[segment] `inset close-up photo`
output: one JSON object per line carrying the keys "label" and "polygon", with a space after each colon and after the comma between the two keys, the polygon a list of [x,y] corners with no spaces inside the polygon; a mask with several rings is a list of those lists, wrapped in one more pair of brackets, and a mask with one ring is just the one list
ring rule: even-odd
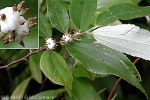
{"label": "inset close-up photo", "polygon": [[0,49],[38,49],[39,42],[38,39],[38,0],[1,0],[0,3]]}

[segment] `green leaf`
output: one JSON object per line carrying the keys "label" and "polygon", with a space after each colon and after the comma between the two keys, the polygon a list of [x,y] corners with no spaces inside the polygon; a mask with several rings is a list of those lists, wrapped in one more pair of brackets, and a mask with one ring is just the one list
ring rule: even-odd
{"label": "green leaf", "polygon": [[126,3],[134,4],[136,3],[131,0],[97,0],[97,8],[100,9],[106,9],[112,6],[117,4]]}
{"label": "green leaf", "polygon": [[[97,18],[96,23],[97,25],[104,26],[114,22],[120,18],[116,19],[118,18],[116,17],[111,14],[109,13],[111,12],[105,11],[104,11],[100,13]],[[108,17],[109,17],[109,18],[108,19]]]}
{"label": "green leaf", "polygon": [[72,0],[71,4],[70,5],[70,15],[72,20],[78,29],[83,30],[89,26],[94,16],[96,10],[97,4],[97,0]]}
{"label": "green leaf", "polygon": [[78,79],[74,79],[73,83],[72,92],[72,98],[68,99],[71,100],[101,100],[101,99],[97,93],[97,92],[91,84],[90,81],[84,78],[76,78]]}
{"label": "green leaf", "polygon": [[115,94],[111,99],[111,100],[115,100],[117,96],[117,94]]}
{"label": "green leaf", "polygon": [[144,89],[141,85],[136,77],[138,77],[140,80],[140,76],[138,72],[134,66],[128,59],[125,55],[105,46],[101,44],[91,43],[85,43],[75,42],[71,44],[66,46],[68,50],[72,56],[80,61],[84,65],[86,69],[94,73],[101,74],[112,74],[118,76],[122,78],[136,87],[140,90],[145,94],[146,94]]}
{"label": "green leaf", "polygon": [[39,18],[40,16],[39,20],[39,24],[40,22],[39,27],[39,28],[42,33],[45,37],[51,37],[52,35],[52,31],[48,22],[46,19],[46,18],[43,13],[40,13]]}
{"label": "green leaf", "polygon": [[41,92],[35,95],[30,97],[28,100],[35,100],[34,96],[35,97],[45,97],[45,100],[54,100],[57,96],[63,92],[65,92],[65,89],[59,89],[55,90],[49,90]]}
{"label": "green leaf", "polygon": [[[14,97],[14,98],[11,98],[11,100],[14,100],[14,98],[15,98],[15,100],[22,100],[23,98],[22,98],[26,89],[26,88],[30,80],[31,80],[31,78],[28,78],[22,82],[22,83],[16,87],[16,89],[14,90],[14,92],[12,93],[11,97]],[[15,98],[16,97],[16,98]]]}
{"label": "green leaf", "polygon": [[83,64],[79,63],[81,64],[77,64],[77,65],[74,71],[73,70],[73,75],[78,78],[78,77],[82,77],[91,78],[89,79],[94,80],[96,75],[88,71],[87,70],[84,66],[83,68]]}
{"label": "green leaf", "polygon": [[141,2],[143,0],[132,0],[133,2],[137,4]]}
{"label": "green leaf", "polygon": [[40,68],[39,62],[41,55],[41,53],[34,55],[29,58],[29,67],[31,74],[34,80],[35,79],[38,83],[42,83],[42,74]]}
{"label": "green leaf", "polygon": [[68,67],[67,64],[66,64],[64,59],[57,53],[53,51],[46,51],[46,53],[45,51],[41,57],[40,61],[40,65],[41,69],[45,75],[47,77],[53,82],[57,84],[65,86],[66,89],[71,96],[72,83],[73,79],[73,77],[71,71]]}
{"label": "green leaf", "polygon": [[150,15],[150,6],[144,7],[140,7],[135,5],[124,3],[122,4],[118,4],[113,6],[109,8],[109,11],[105,11],[99,14],[97,18],[97,22],[96,20],[97,25],[103,25],[101,26],[109,24],[119,19],[123,20],[127,20],[135,18],[142,17],[148,15]]}
{"label": "green leaf", "polygon": [[48,14],[51,22],[54,27],[63,33],[64,33],[68,32],[69,26],[69,17],[66,9],[64,9],[58,0],[47,0],[47,4]]}
{"label": "green leaf", "polygon": [[112,6],[109,10],[112,14],[112,15],[116,16],[121,19],[123,20],[127,20],[135,18],[142,17],[148,15],[150,15],[150,6],[144,7],[140,7],[135,5],[129,4],[120,4]]}

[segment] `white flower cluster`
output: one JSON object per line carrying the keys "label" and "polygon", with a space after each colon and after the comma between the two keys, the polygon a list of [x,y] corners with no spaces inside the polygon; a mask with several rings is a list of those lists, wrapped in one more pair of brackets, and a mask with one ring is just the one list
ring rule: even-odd
{"label": "white flower cluster", "polygon": [[71,34],[64,34],[61,39],[63,41],[67,43],[72,41],[72,37]]}
{"label": "white flower cluster", "polygon": [[46,46],[51,50],[55,48],[56,44],[55,40],[51,39],[53,38],[48,38],[46,41]]}
{"label": "white flower cluster", "polygon": [[[68,34],[64,34],[61,39],[60,44],[63,45],[64,45],[72,41],[73,40],[72,35],[67,33]],[[56,45],[57,47],[55,40],[52,39],[54,38],[50,38],[46,39],[46,47],[47,45],[48,49],[52,50],[55,49]]]}
{"label": "white flower cluster", "polygon": [[[6,44],[7,44],[12,41],[19,41],[19,42],[22,46],[24,45],[23,42],[22,38],[25,36],[27,36],[29,33],[29,28],[34,26],[37,23],[35,22],[34,21],[35,17],[29,18],[27,21],[23,16],[21,16],[25,14],[28,9],[29,8],[24,8],[24,2],[26,1],[22,1],[22,2],[17,5],[18,6],[14,5],[13,7],[7,7],[3,9],[0,10],[0,40],[4,39],[3,40],[3,43]],[[5,35],[6,34],[8,35]]]}

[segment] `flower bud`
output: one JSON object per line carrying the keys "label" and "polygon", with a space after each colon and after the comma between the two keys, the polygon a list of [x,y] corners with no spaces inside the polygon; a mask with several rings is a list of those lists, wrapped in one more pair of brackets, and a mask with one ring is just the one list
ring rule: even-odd
{"label": "flower bud", "polygon": [[16,5],[13,6],[13,11],[16,12],[18,11],[18,9]]}
{"label": "flower bud", "polygon": [[35,22],[33,23],[29,23],[28,27],[31,28],[35,27],[36,25],[37,27],[37,23]]}
{"label": "flower bud", "polygon": [[25,47],[24,43],[22,39],[20,39],[19,42],[19,44],[23,46],[24,47]]}
{"label": "flower bud", "polygon": [[11,41],[10,40],[8,35],[7,37],[4,41],[3,39],[3,44],[7,44]]}
{"label": "flower bud", "polygon": [[14,31],[10,33],[10,39],[11,41],[15,41],[16,35],[15,31]]}
{"label": "flower bud", "polygon": [[29,9],[30,8],[24,8],[26,9],[22,9],[20,12],[20,15],[24,15]]}
{"label": "flower bud", "polygon": [[36,18],[37,17],[30,17],[32,18],[28,18],[28,23],[34,23]]}
{"label": "flower bud", "polygon": [[20,2],[17,6],[18,10],[22,10],[24,7],[24,5],[25,1]]}

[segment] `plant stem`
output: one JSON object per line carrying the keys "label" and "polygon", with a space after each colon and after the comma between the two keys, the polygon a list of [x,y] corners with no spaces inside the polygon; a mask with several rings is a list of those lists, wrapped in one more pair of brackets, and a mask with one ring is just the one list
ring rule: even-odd
{"label": "plant stem", "polygon": [[41,92],[44,88],[44,86],[47,80],[47,77],[45,77],[41,86],[40,90]]}
{"label": "plant stem", "polygon": [[[112,97],[117,88],[119,84],[122,79],[123,78],[118,78],[118,79],[114,85],[107,99],[107,100],[111,100]],[[141,58],[136,58],[133,62],[134,66],[137,62],[138,64],[138,62],[140,59]]]}
{"label": "plant stem", "polygon": [[46,47],[42,47],[44,48],[41,48],[37,50],[30,52],[25,56],[20,59],[13,61],[10,63],[6,65],[2,66],[0,66],[0,70],[1,69],[7,68],[15,64],[19,63],[23,61],[24,61],[28,60],[26,59],[33,55],[38,53],[42,51],[44,51],[48,48]]}

